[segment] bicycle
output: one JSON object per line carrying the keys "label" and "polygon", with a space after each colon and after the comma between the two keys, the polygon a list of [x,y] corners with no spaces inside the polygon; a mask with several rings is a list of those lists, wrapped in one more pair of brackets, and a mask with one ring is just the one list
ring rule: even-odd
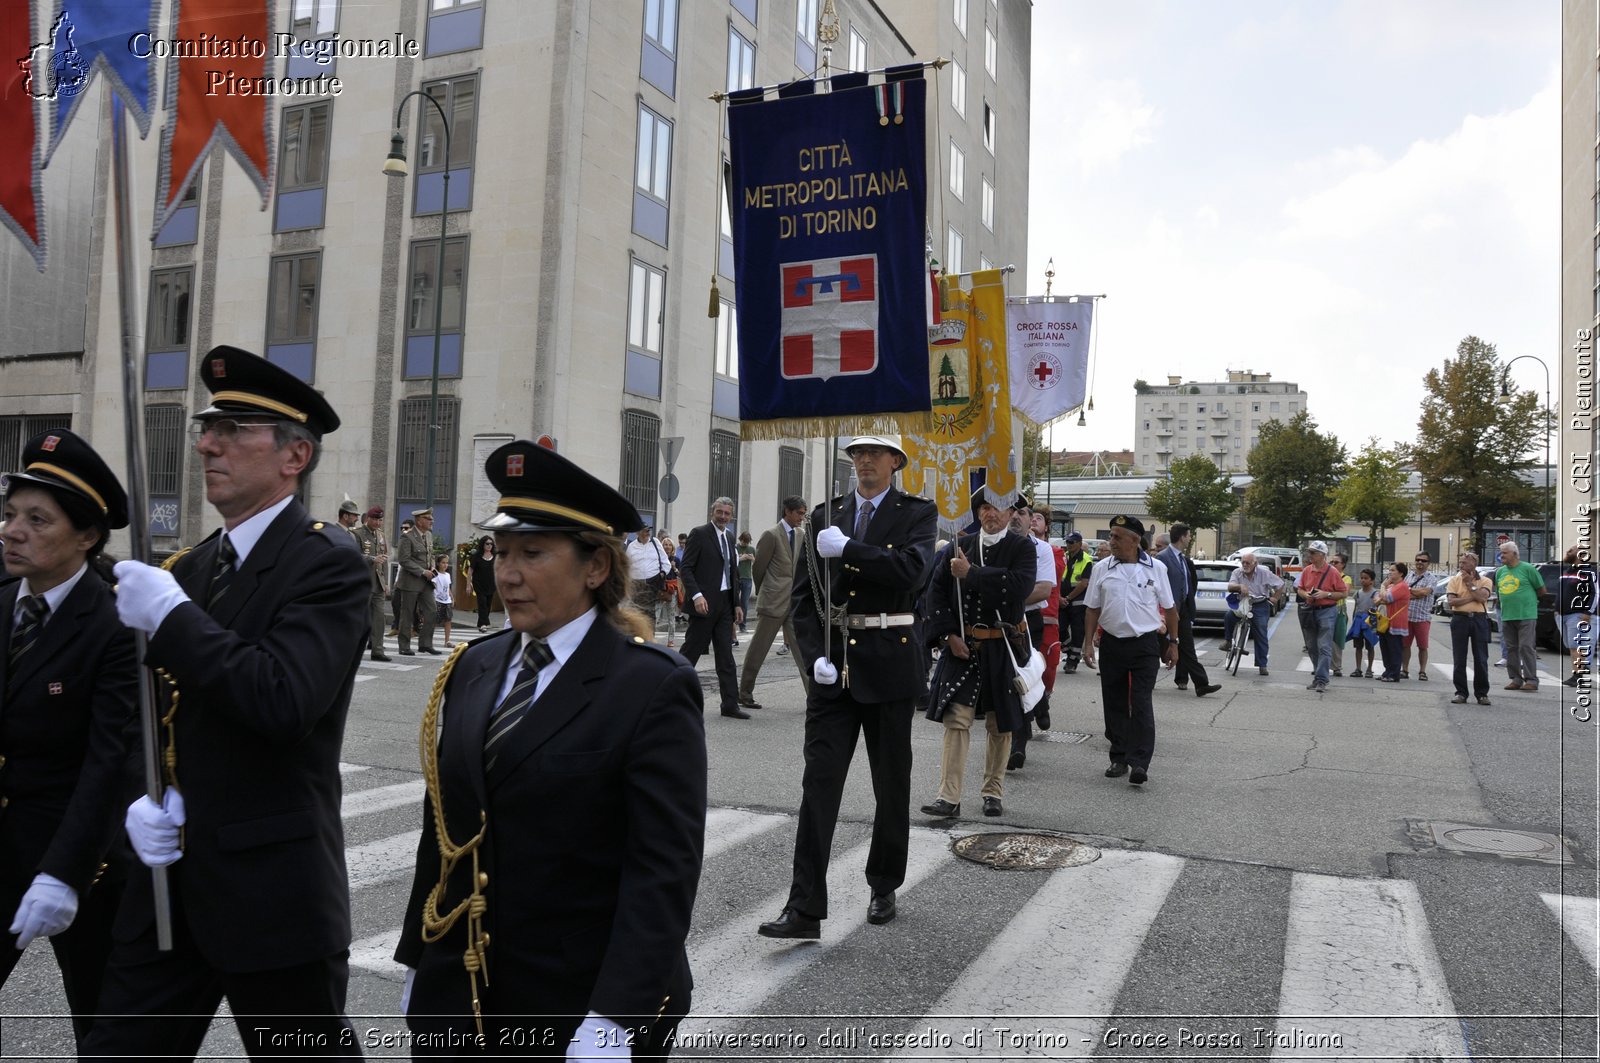
{"label": "bicycle", "polygon": [[[1244,655],[1247,643],[1253,639],[1253,609],[1256,604],[1269,601],[1269,595],[1248,595],[1231,608],[1236,620],[1232,638],[1227,650],[1227,657],[1224,670],[1237,677],[1238,666]],[[1232,599],[1238,596],[1230,592],[1229,598]]]}

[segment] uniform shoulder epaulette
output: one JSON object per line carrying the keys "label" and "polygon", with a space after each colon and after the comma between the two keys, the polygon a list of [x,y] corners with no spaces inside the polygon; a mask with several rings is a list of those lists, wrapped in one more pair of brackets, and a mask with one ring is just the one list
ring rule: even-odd
{"label": "uniform shoulder epaulette", "polygon": [[507,634],[516,634],[515,630],[511,628],[503,628],[486,634],[481,634],[466,643],[469,648],[492,640]]}
{"label": "uniform shoulder epaulette", "polygon": [[636,636],[626,637],[627,644],[632,648],[651,650],[676,663],[679,658],[678,652],[659,643]]}
{"label": "uniform shoulder epaulette", "polygon": [[309,521],[306,526],[307,533],[313,535],[320,535],[336,546],[341,545],[354,549],[356,545],[353,537],[350,532],[337,522],[328,522],[314,519]]}
{"label": "uniform shoulder epaulette", "polygon": [[926,496],[908,492],[903,492],[904,497],[909,500],[915,501],[928,504],[934,504],[934,500]]}

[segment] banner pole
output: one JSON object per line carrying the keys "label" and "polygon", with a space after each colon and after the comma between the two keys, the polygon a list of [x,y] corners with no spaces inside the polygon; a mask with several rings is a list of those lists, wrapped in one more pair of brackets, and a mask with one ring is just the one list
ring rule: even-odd
{"label": "banner pole", "polygon": [[[149,563],[151,554],[141,411],[136,362],[136,327],[133,293],[134,272],[124,105],[118,96],[112,92],[112,168],[121,342],[121,359],[129,512],[130,558]],[[138,684],[144,788],[151,800],[161,804],[164,788],[161,768],[159,724],[155,709],[157,675],[146,666]],[[167,867],[151,867],[158,950],[172,950],[171,912]],[[136,661],[145,662],[147,641],[144,631],[134,633]]]}
{"label": "banner pole", "polygon": [[[825,609],[822,619],[824,627],[824,657],[831,661],[831,639],[833,606],[832,595],[832,579],[833,567],[831,563],[824,565],[824,589]],[[828,476],[831,489],[837,470],[838,436],[834,434],[830,436],[828,470]],[[829,503],[824,506],[825,513],[830,513],[829,523],[831,526],[831,514],[830,509],[832,493],[830,488],[829,495]]]}

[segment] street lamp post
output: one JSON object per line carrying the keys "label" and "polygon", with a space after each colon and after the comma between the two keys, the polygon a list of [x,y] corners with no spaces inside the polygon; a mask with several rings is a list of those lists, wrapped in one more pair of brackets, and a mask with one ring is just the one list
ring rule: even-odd
{"label": "street lamp post", "polygon": [[1545,471],[1546,489],[1545,512],[1546,552],[1548,560],[1555,560],[1554,528],[1554,499],[1551,480],[1550,434],[1551,428],[1550,379],[1548,366],[1540,357],[1530,354],[1515,356],[1507,362],[1502,372],[1501,401],[1512,399],[1509,374],[1510,367],[1518,361],[1528,359],[1537,362],[1544,371],[1545,379],[1544,402],[1545,422],[1543,428],[1545,443]]}
{"label": "street lamp post", "polygon": [[383,166],[383,172],[393,178],[404,178],[408,173],[402,121],[405,105],[413,97],[420,97],[431,103],[438,112],[444,134],[444,145],[440,226],[433,296],[433,340],[424,478],[424,509],[431,509],[434,502],[438,392],[442,331],[442,294],[445,266],[445,243],[448,213],[448,191],[451,145],[451,126],[443,107],[431,94],[419,89],[408,93],[399,101],[390,151]]}

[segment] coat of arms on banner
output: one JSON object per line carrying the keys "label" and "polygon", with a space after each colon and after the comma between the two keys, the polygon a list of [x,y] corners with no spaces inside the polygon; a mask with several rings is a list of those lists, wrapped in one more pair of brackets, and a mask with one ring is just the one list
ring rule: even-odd
{"label": "coat of arms on banner", "polygon": [[781,372],[783,379],[830,379],[834,377],[870,373],[877,369],[879,309],[876,254],[785,263],[781,267]]}

